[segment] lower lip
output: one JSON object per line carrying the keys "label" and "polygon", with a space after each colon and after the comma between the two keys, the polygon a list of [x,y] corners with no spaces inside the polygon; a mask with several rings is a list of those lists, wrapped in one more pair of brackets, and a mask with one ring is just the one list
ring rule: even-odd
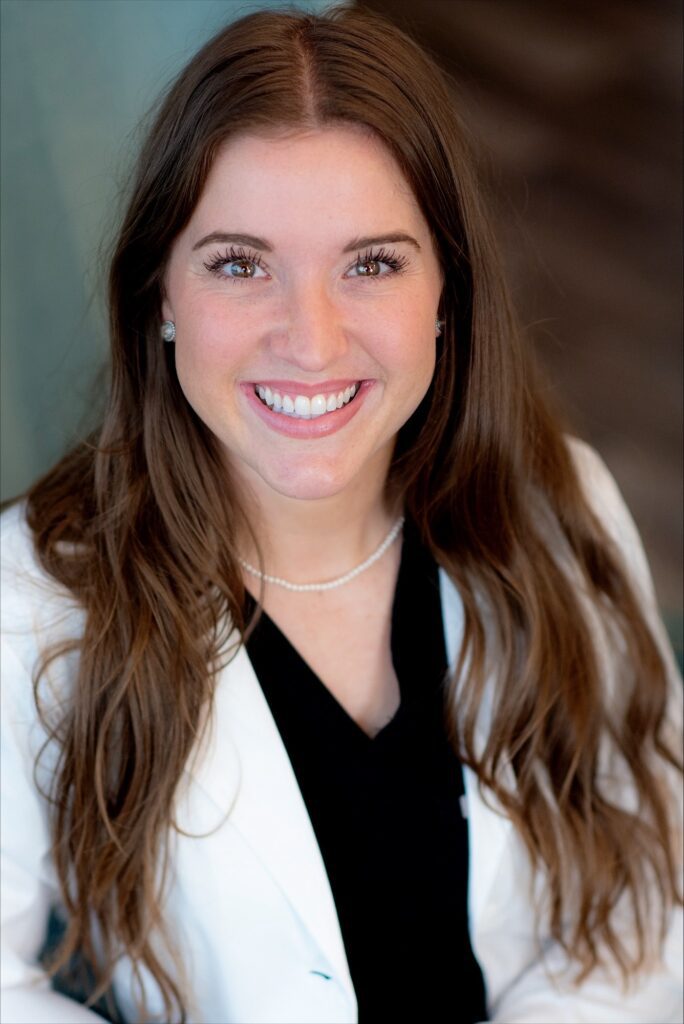
{"label": "lower lip", "polygon": [[241,384],[240,387],[248,402],[263,422],[274,431],[289,437],[301,439],[313,439],[325,437],[343,428],[360,410],[368,393],[374,385],[374,381],[369,380],[362,382],[356,395],[348,404],[337,410],[311,419],[298,418],[274,412],[258,398],[254,390],[254,384]]}

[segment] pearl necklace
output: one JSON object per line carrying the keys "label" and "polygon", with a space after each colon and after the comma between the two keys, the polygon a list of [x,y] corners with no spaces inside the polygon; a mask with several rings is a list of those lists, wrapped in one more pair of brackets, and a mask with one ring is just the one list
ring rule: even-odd
{"label": "pearl necklace", "polygon": [[254,576],[266,582],[275,584],[291,591],[302,592],[318,592],[330,590],[346,584],[369,568],[384,555],[401,531],[404,521],[403,515],[395,522],[390,531],[377,549],[362,563],[344,575],[330,581],[318,583],[297,584],[262,572],[241,558],[236,558],[240,565],[248,572]]}

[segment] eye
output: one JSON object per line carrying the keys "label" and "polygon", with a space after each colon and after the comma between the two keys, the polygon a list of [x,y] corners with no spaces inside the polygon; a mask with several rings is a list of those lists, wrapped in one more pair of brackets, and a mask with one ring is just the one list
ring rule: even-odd
{"label": "eye", "polygon": [[219,278],[231,280],[235,282],[247,280],[262,276],[265,272],[261,258],[257,253],[240,248],[231,247],[230,249],[213,254],[204,264],[205,269]]}
{"label": "eye", "polygon": [[379,260],[365,260],[357,263],[353,269],[358,272],[355,276],[366,277],[371,277],[380,276],[381,264]]}
{"label": "eye", "polygon": [[386,277],[401,272],[408,262],[407,258],[393,251],[384,248],[377,250],[368,250],[363,254],[358,254],[357,259],[350,269],[352,277],[362,277],[371,278]]}

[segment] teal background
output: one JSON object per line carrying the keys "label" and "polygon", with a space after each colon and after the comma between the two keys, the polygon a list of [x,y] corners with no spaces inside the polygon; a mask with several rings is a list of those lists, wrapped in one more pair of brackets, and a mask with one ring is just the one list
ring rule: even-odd
{"label": "teal background", "polygon": [[[223,24],[255,9],[292,6],[274,0],[29,0],[1,0],[1,206],[2,228],[1,271],[1,496],[4,501],[28,487],[96,417],[97,375],[105,356],[105,319],[102,299],[107,248],[117,223],[121,195],[140,135],[137,126],[158,95],[198,47]],[[293,5],[300,9],[321,10],[330,4],[325,0],[306,0]]]}

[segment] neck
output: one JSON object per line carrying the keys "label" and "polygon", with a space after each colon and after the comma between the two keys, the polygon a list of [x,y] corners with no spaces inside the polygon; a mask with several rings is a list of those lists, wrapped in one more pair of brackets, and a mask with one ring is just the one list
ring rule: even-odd
{"label": "neck", "polygon": [[[245,481],[244,498],[266,573],[294,582],[303,583],[333,579],[347,573],[367,558],[383,540],[398,516],[400,509],[387,509],[384,497],[385,473],[373,477],[362,487],[357,480],[354,486],[329,496],[304,500],[280,494],[267,487],[261,479]],[[252,537],[241,537],[240,555],[253,565],[259,565],[257,550]]]}

